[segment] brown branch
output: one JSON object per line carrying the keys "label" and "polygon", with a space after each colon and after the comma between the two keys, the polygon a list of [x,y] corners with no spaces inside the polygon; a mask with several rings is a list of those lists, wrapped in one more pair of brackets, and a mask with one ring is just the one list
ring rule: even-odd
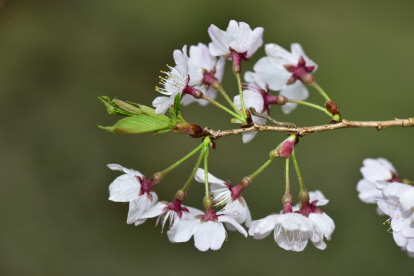
{"label": "brown branch", "polygon": [[297,127],[271,126],[263,125],[255,123],[251,127],[227,130],[222,131],[220,130],[215,131],[208,128],[204,128],[204,135],[209,136],[214,139],[217,139],[226,136],[235,135],[255,131],[264,131],[287,132],[295,132],[302,136],[307,135],[311,133],[321,132],[331,130],[345,128],[375,128],[379,130],[391,127],[414,127],[414,116],[413,118],[403,119],[397,119],[386,121],[349,121],[344,119],[340,122],[335,124],[329,124],[317,126],[307,127]]}

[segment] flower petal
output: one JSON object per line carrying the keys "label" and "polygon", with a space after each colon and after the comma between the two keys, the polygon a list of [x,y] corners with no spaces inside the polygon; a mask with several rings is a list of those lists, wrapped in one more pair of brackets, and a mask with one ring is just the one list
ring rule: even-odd
{"label": "flower petal", "polygon": [[218,217],[218,221],[223,222],[227,222],[231,224],[242,234],[246,237],[248,236],[247,232],[232,216],[226,215],[221,215]]}
{"label": "flower petal", "polygon": [[205,251],[209,249],[216,250],[220,249],[226,237],[224,226],[223,227],[222,223],[212,221],[202,222],[201,223],[194,235],[194,240],[196,248],[201,251]]}

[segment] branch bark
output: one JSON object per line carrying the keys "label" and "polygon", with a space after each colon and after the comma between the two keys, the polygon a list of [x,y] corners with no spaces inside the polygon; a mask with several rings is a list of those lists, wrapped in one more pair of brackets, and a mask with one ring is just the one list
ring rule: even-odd
{"label": "branch bark", "polygon": [[255,131],[264,131],[287,132],[294,132],[301,136],[304,136],[313,133],[326,131],[345,128],[375,128],[379,130],[392,127],[414,127],[414,116],[413,118],[403,119],[397,119],[386,121],[349,121],[345,119],[338,123],[334,124],[329,124],[317,126],[305,127],[291,127],[273,126],[263,125],[255,123],[251,127],[227,130],[222,131],[220,130],[213,130],[208,128],[204,128],[204,136],[210,136],[212,139],[216,139],[227,136],[240,134]]}

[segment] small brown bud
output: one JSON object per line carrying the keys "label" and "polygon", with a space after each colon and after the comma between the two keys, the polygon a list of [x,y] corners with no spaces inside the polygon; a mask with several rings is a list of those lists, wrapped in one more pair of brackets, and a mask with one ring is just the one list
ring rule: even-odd
{"label": "small brown bud", "polygon": [[163,178],[163,177],[162,173],[158,172],[159,173],[155,173],[152,178],[154,183],[155,184],[160,183]]}
{"label": "small brown bud", "polygon": [[241,180],[240,185],[242,185],[242,187],[246,188],[250,186],[251,182],[251,179],[249,177],[245,177]]}
{"label": "small brown bud", "polygon": [[176,193],[175,197],[177,200],[182,201],[185,199],[186,195],[186,193],[184,191],[180,190]]}
{"label": "small brown bud", "polygon": [[182,123],[178,123],[172,130],[174,133],[181,134],[186,134],[194,138],[198,138],[203,136],[203,129],[199,126],[191,123],[181,122]]}
{"label": "small brown bud", "polygon": [[278,95],[277,98],[276,104],[281,105],[283,105],[287,103],[288,102],[288,98],[282,95]]}
{"label": "small brown bud", "polygon": [[326,104],[326,110],[333,115],[340,114],[338,108],[338,106],[332,101],[327,101]]}
{"label": "small brown bud", "polygon": [[202,98],[204,94],[200,90],[196,89],[195,90],[192,94],[192,96],[197,99],[198,99]]}

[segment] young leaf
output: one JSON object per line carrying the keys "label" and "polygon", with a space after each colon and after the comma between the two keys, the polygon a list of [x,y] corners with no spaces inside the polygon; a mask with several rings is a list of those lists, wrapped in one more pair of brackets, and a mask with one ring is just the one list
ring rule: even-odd
{"label": "young leaf", "polygon": [[114,126],[108,127],[100,127],[100,128],[116,133],[129,133],[133,134],[138,133],[150,132],[154,131],[155,132],[164,131],[166,132],[175,127],[168,123],[146,115],[140,114],[141,115],[136,115],[121,119]]}

